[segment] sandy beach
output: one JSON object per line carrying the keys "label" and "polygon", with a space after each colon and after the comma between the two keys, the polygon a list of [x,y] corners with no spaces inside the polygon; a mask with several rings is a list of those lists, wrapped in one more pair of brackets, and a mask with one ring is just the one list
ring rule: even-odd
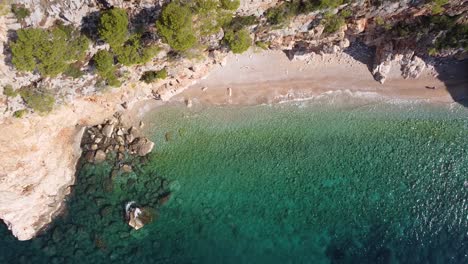
{"label": "sandy beach", "polygon": [[[468,77],[463,73],[467,63],[460,62],[460,65],[447,64],[441,66],[437,69],[429,64],[418,79],[404,79],[401,75],[399,65],[394,65],[386,82],[382,85],[374,79],[369,68],[372,59],[371,54],[357,48],[362,60],[356,60],[352,55],[345,53],[316,55],[307,60],[302,61],[298,60],[292,61],[281,51],[261,51],[252,49],[241,55],[229,54],[224,65],[217,65],[205,78],[190,86],[180,90],[175,95],[167,96],[167,101],[149,100],[143,100],[134,103],[131,108],[124,113],[123,119],[126,124],[137,126],[146,113],[167,103],[177,103],[189,105],[234,105],[241,106],[245,105],[274,104],[290,101],[307,100],[316,98],[335,99],[329,103],[341,103],[358,98],[388,101],[402,100],[407,101],[425,101],[437,104],[448,104],[456,102],[455,98],[468,98]],[[445,79],[441,78],[439,71],[443,72]]]}
{"label": "sandy beach", "polygon": [[[455,101],[447,89],[446,84],[439,79],[437,71],[432,67],[427,67],[418,79],[402,79],[398,65],[393,66],[391,74],[385,84],[381,84],[374,80],[369,68],[365,63],[356,60],[350,55],[345,53],[328,55],[317,55],[306,61],[290,61],[282,51],[269,51],[258,53],[251,51],[241,55],[229,55],[226,66],[218,66],[205,78],[171,99],[173,101],[185,101],[190,100],[196,103],[221,105],[225,104],[242,105],[267,104],[313,97],[332,92],[344,92],[354,94],[358,96],[378,96],[390,99],[427,100],[437,103],[450,103]],[[466,77],[453,75],[455,89],[459,92],[458,96],[465,95],[468,81]]]}

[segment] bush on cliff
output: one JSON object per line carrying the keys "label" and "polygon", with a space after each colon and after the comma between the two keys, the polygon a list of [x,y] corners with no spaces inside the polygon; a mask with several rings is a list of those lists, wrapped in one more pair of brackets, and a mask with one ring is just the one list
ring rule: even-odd
{"label": "bush on cliff", "polygon": [[143,64],[151,60],[158,52],[159,48],[155,46],[143,47],[140,42],[140,35],[134,35],[122,46],[113,48],[117,58],[118,62],[124,65],[128,66],[138,64]]}
{"label": "bush on cliff", "polygon": [[13,86],[10,84],[8,84],[3,87],[4,88],[3,90],[3,94],[8,97],[16,97],[18,94],[18,92],[14,90]]}
{"label": "bush on cliff", "polygon": [[117,8],[113,8],[103,12],[100,17],[99,22],[98,32],[101,39],[102,39],[111,45],[111,47],[117,47],[123,44],[127,40],[128,34],[128,17],[126,11],[123,9]]}
{"label": "bush on cliff", "polygon": [[225,43],[229,46],[233,53],[242,53],[248,49],[251,46],[252,40],[247,30],[241,30],[236,32],[232,31],[229,31],[225,32],[224,39]]}
{"label": "bush on cliff", "polygon": [[333,15],[329,13],[327,13],[326,15],[325,13],[323,20],[322,19],[322,23],[324,26],[324,33],[328,33],[329,34],[337,32],[339,29],[345,25],[345,20],[342,16],[338,15]]}
{"label": "bush on cliff", "polygon": [[161,69],[163,70],[155,71],[148,71],[144,72],[140,80],[145,82],[146,83],[151,83],[159,79],[163,79],[167,78],[167,74],[168,76],[166,69]]}
{"label": "bush on cliff", "polygon": [[35,28],[21,29],[17,31],[17,40],[10,43],[10,48],[12,52],[12,64],[20,71],[32,71],[37,70],[42,76],[55,76],[65,70],[67,66],[67,62],[83,58],[90,41],[85,37],[81,35],[69,35],[60,28],[56,27],[50,30],[37,29]]}
{"label": "bush on cliff", "polygon": [[187,7],[175,2],[171,2],[164,7],[162,11],[161,15],[159,19],[156,23],[156,27],[159,33],[162,37],[164,41],[170,45],[173,49],[179,51],[183,51],[193,47],[196,41],[196,38],[193,32],[192,23],[192,14],[190,8]]}
{"label": "bush on cliff", "polygon": [[20,94],[23,100],[28,107],[32,108],[35,112],[42,113],[46,113],[51,112],[55,103],[55,99],[53,95],[49,92],[41,89],[33,89],[29,87],[20,89]]}
{"label": "bush on cliff", "polygon": [[30,13],[29,9],[28,9],[23,6],[17,4],[13,4],[11,7],[11,10],[12,12],[15,16],[17,20],[21,22],[22,21],[27,17],[31,14]]}
{"label": "bush on cliff", "polygon": [[238,9],[240,5],[240,0],[220,0],[221,4],[221,7],[224,9],[234,11]]}
{"label": "bush on cliff", "polygon": [[99,75],[106,80],[107,84],[111,86],[117,87],[121,85],[121,84],[118,80],[117,76],[115,75],[114,56],[113,54],[108,51],[104,50],[100,50],[94,55],[93,60],[94,64]]}

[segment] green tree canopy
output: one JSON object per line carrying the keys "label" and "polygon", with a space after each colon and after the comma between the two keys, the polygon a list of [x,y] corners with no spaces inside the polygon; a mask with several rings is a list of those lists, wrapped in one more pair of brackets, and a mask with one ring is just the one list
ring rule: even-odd
{"label": "green tree canopy", "polygon": [[140,35],[133,35],[124,45],[120,47],[114,48],[115,54],[116,52],[118,62],[124,65],[128,66],[136,64],[142,64],[147,62],[153,58],[157,53],[160,49],[158,47],[154,46],[145,47],[140,44]]}
{"label": "green tree canopy", "polygon": [[124,9],[116,8],[111,9],[103,12],[100,17],[99,25],[98,30],[99,36],[113,47],[121,46],[127,39],[128,33],[128,17],[126,12]]}
{"label": "green tree canopy", "polygon": [[229,10],[233,10],[233,11],[238,9],[240,5],[240,0],[221,0],[221,7],[224,9]]}
{"label": "green tree canopy", "polygon": [[192,23],[192,15],[191,10],[187,7],[175,2],[171,2],[165,6],[162,12],[160,19],[156,23],[156,27],[159,33],[168,44],[174,49],[179,51],[183,51],[193,47],[196,41],[196,38],[193,32]]}
{"label": "green tree canopy", "polygon": [[108,51],[104,50],[99,50],[94,56],[93,58],[94,64],[96,68],[100,75],[104,76],[108,76],[107,75],[115,70],[114,65],[114,58],[113,54]]}
{"label": "green tree canopy", "polygon": [[89,44],[89,40],[85,37],[75,32],[74,34],[63,31],[59,26],[50,30],[36,29],[35,28],[21,29],[17,31],[17,40],[9,44],[12,52],[12,62],[17,69],[21,71],[33,71],[37,69],[42,76],[54,76],[64,71],[67,67],[67,62],[80,59],[84,56]]}
{"label": "green tree canopy", "polygon": [[244,29],[236,32],[232,31],[228,31],[225,33],[224,40],[233,52],[234,53],[242,53],[248,49],[251,46],[252,40],[247,30]]}
{"label": "green tree canopy", "polygon": [[55,103],[55,99],[53,95],[49,92],[41,89],[34,89],[27,87],[29,88],[23,88],[20,90],[20,94],[26,105],[33,109],[35,111],[41,113],[47,113],[52,111]]}

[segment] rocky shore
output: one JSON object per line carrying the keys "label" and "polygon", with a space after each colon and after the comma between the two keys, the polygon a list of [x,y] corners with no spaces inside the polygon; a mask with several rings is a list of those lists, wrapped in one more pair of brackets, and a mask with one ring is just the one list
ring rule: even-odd
{"label": "rocky shore", "polygon": [[[107,120],[102,124],[101,124],[87,128],[82,140],[82,148],[84,151],[84,158],[87,162],[94,163],[100,163],[106,160],[111,155],[117,158],[118,162],[124,161],[125,155],[139,156],[142,157],[150,153],[154,147],[154,143],[145,137],[137,137],[138,132],[136,127],[127,128],[121,123],[120,114],[116,113],[113,118]],[[122,170],[131,170],[128,166],[122,164]]]}

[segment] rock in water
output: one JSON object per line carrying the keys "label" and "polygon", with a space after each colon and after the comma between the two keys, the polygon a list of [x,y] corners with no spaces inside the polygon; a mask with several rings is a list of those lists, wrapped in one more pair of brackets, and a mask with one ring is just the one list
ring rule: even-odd
{"label": "rock in water", "polygon": [[106,153],[102,150],[97,150],[94,158],[94,162],[97,163],[104,162],[102,161],[106,160]]}
{"label": "rock in water", "polygon": [[147,140],[140,140],[139,144],[138,142],[138,147],[137,154],[140,156],[144,156],[151,152],[154,146],[154,144],[153,142],[146,139]]}

